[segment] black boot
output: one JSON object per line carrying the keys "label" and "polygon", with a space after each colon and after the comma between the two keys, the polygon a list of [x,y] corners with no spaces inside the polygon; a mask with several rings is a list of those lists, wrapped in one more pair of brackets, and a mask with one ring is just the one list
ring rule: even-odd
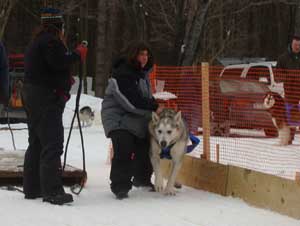
{"label": "black boot", "polygon": [[143,187],[150,188],[150,191],[155,191],[154,185],[150,182],[152,181],[144,181],[138,180],[134,178],[132,183],[134,187]]}
{"label": "black boot", "polygon": [[31,194],[25,194],[25,199],[33,199],[42,198],[43,197],[41,193],[33,193]]}
{"label": "black boot", "polygon": [[43,197],[43,202],[48,202],[55,205],[62,205],[67,204],[73,202],[73,196],[71,194],[65,193],[61,193],[59,194],[48,196]]}
{"label": "black boot", "polygon": [[128,194],[129,193],[125,191],[121,191],[115,194],[117,199],[120,200],[125,199],[129,197]]}

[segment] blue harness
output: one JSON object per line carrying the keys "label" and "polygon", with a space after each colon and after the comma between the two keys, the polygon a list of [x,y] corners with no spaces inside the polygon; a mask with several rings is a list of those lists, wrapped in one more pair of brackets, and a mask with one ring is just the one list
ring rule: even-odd
{"label": "blue harness", "polygon": [[[191,144],[186,147],[186,149],[185,153],[189,153],[193,151],[196,146],[200,143],[200,139],[195,136],[191,134],[189,134],[189,139],[191,140],[192,144]],[[160,157],[162,159],[172,159],[171,155],[170,153],[172,148],[175,144],[176,143],[172,144],[161,150]]]}
{"label": "blue harness", "polygon": [[299,114],[300,114],[300,107],[299,103],[298,105],[288,104],[290,103],[285,103],[286,113],[286,114],[288,125],[293,126],[300,126],[300,121],[293,121],[291,114],[292,109],[296,108],[297,109]]}

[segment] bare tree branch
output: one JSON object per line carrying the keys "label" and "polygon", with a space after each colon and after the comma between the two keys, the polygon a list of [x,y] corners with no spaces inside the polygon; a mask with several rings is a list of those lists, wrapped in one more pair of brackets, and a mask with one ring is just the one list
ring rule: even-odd
{"label": "bare tree branch", "polygon": [[0,39],[2,39],[6,26],[9,17],[12,10],[14,6],[17,2],[17,0],[1,0],[0,3]]}
{"label": "bare tree branch", "polygon": [[166,11],[165,11],[163,3],[162,4],[161,0],[158,0],[160,7],[162,11],[162,14],[164,18],[165,23],[166,23],[171,30],[171,31],[175,31],[174,27],[171,25],[167,17],[168,17]]}

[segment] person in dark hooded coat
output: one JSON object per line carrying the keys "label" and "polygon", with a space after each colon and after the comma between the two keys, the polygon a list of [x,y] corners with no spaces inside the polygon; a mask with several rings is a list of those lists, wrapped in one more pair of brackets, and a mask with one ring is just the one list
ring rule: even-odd
{"label": "person in dark hooded coat", "polygon": [[113,146],[114,153],[112,161],[110,176],[111,184],[111,189],[118,199],[127,198],[129,190],[134,186],[144,186],[153,188],[153,184],[151,183],[152,167],[149,156],[148,124],[151,118],[152,111],[157,111],[159,106],[152,96],[149,79],[148,75],[152,67],[152,56],[149,48],[143,43],[137,43],[129,48],[128,56],[117,60],[113,65],[112,70],[112,74],[105,92],[101,113],[104,130],[107,137],[111,138]]}
{"label": "person in dark hooded coat", "polygon": [[26,199],[34,199],[42,197],[44,202],[48,202],[52,204],[62,205],[73,201],[72,195],[65,192],[63,187],[62,178],[62,167],[60,158],[63,152],[64,135],[64,131],[62,119],[66,101],[71,97],[69,93],[72,83],[72,79],[70,73],[71,65],[76,62],[83,60],[86,54],[86,48],[80,44],[75,51],[69,51],[65,44],[63,34],[64,32],[62,16],[58,10],[52,9],[47,9],[42,15],[42,23],[39,31],[34,37],[27,49],[25,55],[25,80],[22,93],[22,97],[28,121],[29,144],[25,154],[23,178],[23,188]]}

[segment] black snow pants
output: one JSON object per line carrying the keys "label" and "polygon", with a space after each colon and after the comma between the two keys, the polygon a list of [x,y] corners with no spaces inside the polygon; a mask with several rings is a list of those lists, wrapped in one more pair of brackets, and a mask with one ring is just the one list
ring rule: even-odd
{"label": "black snow pants", "polygon": [[135,136],[126,130],[116,130],[111,132],[109,136],[110,136],[112,141],[114,153],[111,166],[110,178],[111,182],[111,188],[112,192],[116,194],[121,191],[124,192],[128,192],[132,187],[132,178],[142,183],[147,184],[151,182],[151,176],[153,171],[150,159],[149,152],[149,148],[150,144],[148,139],[142,139]]}
{"label": "black snow pants", "polygon": [[33,195],[40,194],[44,197],[59,194],[64,192],[62,181],[62,171],[61,160],[60,158],[63,152],[64,132],[62,118],[65,105],[65,101],[60,97],[55,94],[53,90],[31,84],[25,83],[22,93],[23,102],[28,119],[28,128],[29,136],[28,140],[29,144],[25,155],[23,181],[23,187],[25,195]]}

